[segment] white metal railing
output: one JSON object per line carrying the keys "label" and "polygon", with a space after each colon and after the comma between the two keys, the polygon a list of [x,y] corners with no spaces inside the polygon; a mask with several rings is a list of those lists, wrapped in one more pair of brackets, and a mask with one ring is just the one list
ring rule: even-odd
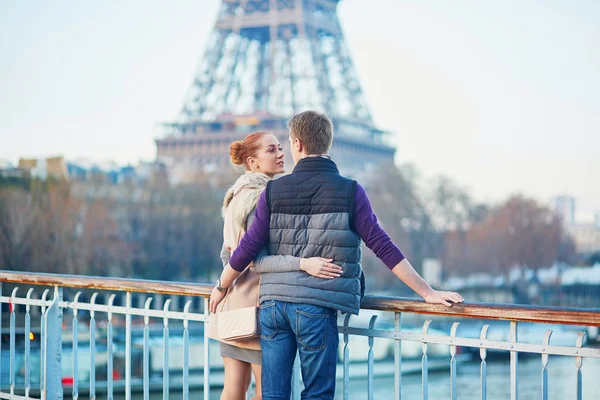
{"label": "white metal railing", "polygon": [[[210,367],[217,364],[218,354],[211,358],[211,346],[203,328],[208,321],[208,299],[212,286],[180,283],[42,274],[30,274],[0,271],[0,285],[11,286],[10,296],[0,290],[0,361],[0,399],[61,399],[64,392],[76,400],[84,393],[92,400],[105,393],[106,398],[132,398],[132,388],[147,400],[152,390],[162,390],[163,399],[168,399],[174,384],[187,400],[190,392],[190,363],[200,381],[194,381],[194,388],[202,388],[204,399],[209,400],[211,385],[216,385]],[[600,359],[600,348],[584,347],[585,333],[580,332],[572,345],[551,345],[552,330],[547,330],[537,345],[519,341],[519,323],[528,321],[542,323],[600,326],[600,309],[568,309],[479,304],[456,305],[451,308],[405,299],[368,296],[362,304],[363,309],[393,314],[393,327],[377,328],[377,315],[372,316],[367,327],[349,326],[353,316],[346,315],[339,329],[343,339],[342,390],[344,399],[350,399],[351,338],[366,337],[368,342],[367,367],[368,399],[374,398],[375,337],[393,341],[394,398],[401,399],[402,343],[419,343],[421,353],[421,391],[423,400],[429,397],[430,346],[445,345],[449,348],[450,397],[457,399],[457,348],[473,348],[479,351],[481,399],[487,399],[487,355],[489,350],[500,351],[510,354],[510,399],[517,399],[519,353],[539,354],[541,361],[541,388],[543,400],[548,398],[548,365],[550,355],[573,357],[577,383],[573,390],[577,399],[582,399],[582,363],[585,358]],[[477,337],[462,337],[457,335],[460,321],[452,322],[449,334],[430,333],[430,324],[435,315],[456,319],[473,318],[510,321],[508,336],[503,340],[488,339],[489,324],[483,325]],[[432,315],[418,331],[403,328],[400,317],[414,314]],[[151,321],[162,321],[162,349],[152,337]],[[34,310],[39,324],[39,348],[32,357],[31,343],[37,343],[31,321]],[[299,369],[295,368],[293,382],[293,399],[300,399]],[[8,310],[8,349],[2,346],[6,334],[2,327],[3,318]],[[16,344],[19,335],[23,335],[22,358]],[[107,373],[104,379],[97,379],[98,365]],[[88,327],[82,331],[80,327],[82,318],[88,321]],[[67,362],[72,376],[62,376]],[[190,323],[198,324],[199,329],[191,334]],[[2,368],[8,351],[8,373]],[[133,339],[140,331],[133,322],[141,323],[141,337]],[[105,352],[98,352],[98,345],[105,343]],[[162,364],[162,373],[158,373],[156,364]],[[181,331],[176,332],[175,322],[181,325]],[[71,348],[71,361],[65,356]],[[115,359],[125,365],[115,366]],[[65,328],[71,322],[70,334]],[[174,359],[178,368],[171,368]],[[22,331],[16,326],[23,322]],[[142,354],[135,355],[140,346]],[[64,297],[71,293],[70,301]],[[90,347],[85,352],[81,346]]]}

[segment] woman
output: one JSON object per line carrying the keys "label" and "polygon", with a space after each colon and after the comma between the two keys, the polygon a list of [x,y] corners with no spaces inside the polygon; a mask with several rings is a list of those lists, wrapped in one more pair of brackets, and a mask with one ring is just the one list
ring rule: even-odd
{"label": "woman", "polygon": [[[223,205],[224,227],[224,241],[221,257],[224,266],[228,263],[230,255],[234,251],[250,224],[260,195],[274,175],[285,173],[284,155],[281,145],[274,135],[264,132],[256,132],[239,141],[232,143],[230,147],[230,154],[233,164],[244,166],[245,172],[226,193]],[[302,270],[314,276],[326,279],[332,279],[340,275],[341,267],[331,263],[331,259],[316,257],[305,259],[289,256],[266,256],[266,249],[251,266],[245,269],[230,288],[229,293],[218,308],[217,312],[257,305],[259,278],[259,272],[282,272]],[[221,354],[224,360],[225,376],[224,388],[221,396],[221,400],[244,400],[251,380],[251,372],[255,375],[256,387],[256,396],[252,399],[257,400],[261,399],[261,356],[259,338],[245,340],[220,342]]]}

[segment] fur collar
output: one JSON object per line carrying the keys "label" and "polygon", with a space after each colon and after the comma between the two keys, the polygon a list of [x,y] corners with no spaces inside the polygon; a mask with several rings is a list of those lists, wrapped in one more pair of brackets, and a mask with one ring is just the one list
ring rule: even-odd
{"label": "fur collar", "polygon": [[[227,191],[223,202],[222,213],[224,218],[228,205],[234,207],[233,214],[234,221],[237,226],[246,230],[246,223],[248,215],[256,208],[259,197],[266,187],[267,183],[272,179],[266,175],[261,173],[248,171],[244,175],[240,176],[231,188]],[[235,197],[236,201],[232,203]]]}

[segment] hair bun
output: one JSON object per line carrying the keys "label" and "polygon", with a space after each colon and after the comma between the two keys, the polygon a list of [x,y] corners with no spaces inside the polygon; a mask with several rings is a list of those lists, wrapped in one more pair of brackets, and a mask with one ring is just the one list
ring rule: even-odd
{"label": "hair bun", "polygon": [[242,165],[244,162],[242,158],[243,142],[239,140],[234,142],[230,145],[230,156],[233,163],[237,165]]}

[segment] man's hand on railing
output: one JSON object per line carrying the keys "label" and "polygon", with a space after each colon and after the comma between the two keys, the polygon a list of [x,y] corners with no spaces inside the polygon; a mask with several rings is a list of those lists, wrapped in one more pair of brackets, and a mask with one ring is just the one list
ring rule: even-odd
{"label": "man's hand on railing", "polygon": [[405,258],[395,266],[391,271],[408,286],[422,297],[424,298],[427,303],[442,304],[450,307],[455,303],[460,303],[465,300],[457,292],[451,292],[439,291],[432,289],[430,285],[416,272],[408,260]]}
{"label": "man's hand on railing", "polygon": [[431,292],[423,297],[427,303],[438,304],[442,304],[447,306],[451,306],[455,303],[460,303],[464,301],[463,297],[459,294],[455,292],[440,291],[434,290],[431,290]]}

